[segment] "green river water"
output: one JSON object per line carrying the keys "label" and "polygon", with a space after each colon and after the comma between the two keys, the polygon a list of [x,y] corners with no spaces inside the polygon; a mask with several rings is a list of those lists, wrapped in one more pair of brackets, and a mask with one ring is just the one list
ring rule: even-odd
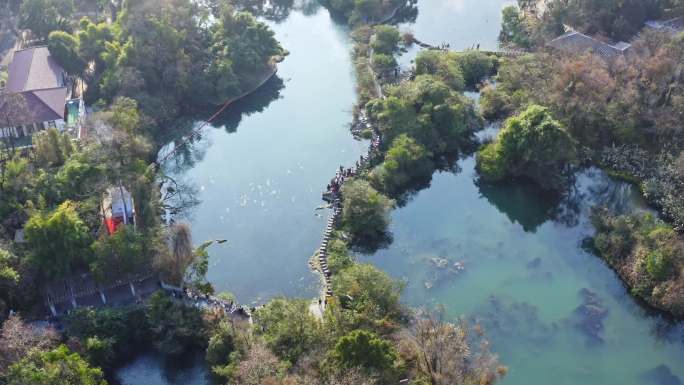
{"label": "green river water", "polygon": [[[472,156],[460,160],[458,173],[435,173],[431,185],[392,213],[394,242],[388,248],[360,259],[373,263],[406,283],[405,303],[417,307],[443,306],[448,317],[464,316],[483,326],[494,349],[510,370],[502,385],[677,385],[684,376],[684,341],[682,328],[650,313],[630,296],[615,274],[598,258],[582,249],[582,241],[592,233],[586,215],[593,204],[605,204],[619,211],[646,210],[634,187],[612,180],[596,169],[579,173],[572,195],[560,202],[551,202],[528,185],[492,186],[478,184]],[[351,165],[367,144],[353,140],[348,130],[355,98],[348,29],[334,22],[323,8],[306,4],[269,21],[282,45],[291,53],[279,67],[278,77],[254,95],[234,105],[222,118],[223,127],[205,129],[202,140],[193,145],[186,160],[174,173],[196,187],[199,205],[189,212],[196,244],[208,239],[229,239],[226,244],[212,248],[209,278],[219,291],[232,291],[241,302],[262,302],[276,295],[314,297],[319,277],[309,271],[307,261],[319,243],[327,212],[314,209],[321,204],[320,192],[340,164]],[[417,19],[400,27],[412,30],[419,39],[432,43],[446,43],[458,50],[480,44],[482,49],[495,49],[502,7],[512,1],[494,0],[419,0]],[[155,354],[144,354],[116,372],[119,382],[132,385],[209,384],[201,358],[194,355],[179,362],[165,362]],[[460,274],[438,266],[461,262],[465,268]],[[406,65],[416,53],[413,48],[399,60]],[[587,310],[599,307],[601,316],[592,317]]]}

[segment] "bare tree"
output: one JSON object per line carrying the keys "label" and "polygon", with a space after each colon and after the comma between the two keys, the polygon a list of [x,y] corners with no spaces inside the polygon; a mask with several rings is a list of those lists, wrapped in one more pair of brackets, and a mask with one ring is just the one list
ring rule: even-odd
{"label": "bare tree", "polygon": [[169,281],[174,284],[181,285],[186,269],[191,265],[195,258],[195,253],[193,247],[190,227],[184,223],[177,223],[170,226],[168,230],[168,251],[158,253],[156,264],[159,269],[164,273]]}
{"label": "bare tree", "polygon": [[359,368],[351,368],[330,376],[325,379],[321,379],[310,376],[289,376],[283,380],[280,384],[285,385],[351,385],[349,384],[358,385],[373,385],[378,384],[376,380],[363,373]]}
{"label": "bare tree", "polygon": [[279,374],[282,373],[283,369],[277,357],[267,348],[261,344],[256,344],[248,351],[246,359],[239,363],[238,372],[238,379],[237,383],[245,385],[262,385],[271,384],[275,385],[279,383],[278,378]]}
{"label": "bare tree", "polygon": [[506,373],[506,369],[498,364],[497,357],[490,353],[487,342],[483,341],[477,351],[471,350],[469,335],[469,328],[465,322],[459,322],[458,324],[443,322],[434,316],[416,321],[415,329],[415,340],[418,350],[418,362],[419,370],[427,375],[432,385],[446,385],[470,383],[492,384]]}
{"label": "bare tree", "polygon": [[[19,93],[13,93],[3,89],[0,93],[0,129],[9,128],[23,124],[30,118],[30,112],[24,96]],[[7,142],[12,149],[14,148],[14,142],[10,132],[9,140]]]}
{"label": "bare tree", "polygon": [[28,355],[31,350],[46,350],[55,346],[59,339],[57,332],[50,328],[43,329],[35,327],[25,323],[19,316],[10,316],[4,323],[0,331],[0,373],[4,372],[11,364]]}

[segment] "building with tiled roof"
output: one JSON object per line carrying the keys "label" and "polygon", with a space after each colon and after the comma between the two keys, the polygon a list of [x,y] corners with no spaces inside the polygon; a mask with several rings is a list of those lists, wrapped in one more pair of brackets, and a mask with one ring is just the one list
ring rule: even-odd
{"label": "building with tiled roof", "polygon": [[578,55],[590,52],[599,56],[606,60],[611,60],[624,55],[631,49],[630,43],[620,42],[614,45],[608,44],[596,39],[576,31],[570,31],[549,42],[548,45],[556,49],[569,54]]}
{"label": "building with tiled roof", "polygon": [[11,121],[0,122],[0,125],[11,125],[7,127],[0,127],[0,137],[12,136],[17,137],[29,136],[33,133],[49,127],[64,129],[65,123],[65,106],[71,92],[67,84],[67,74],[51,55],[47,47],[33,47],[16,51],[8,68],[8,77],[2,97],[8,98],[20,95],[24,102],[24,112],[20,114],[3,111],[3,109],[12,108],[13,104],[0,102],[0,113],[4,116],[11,116]]}

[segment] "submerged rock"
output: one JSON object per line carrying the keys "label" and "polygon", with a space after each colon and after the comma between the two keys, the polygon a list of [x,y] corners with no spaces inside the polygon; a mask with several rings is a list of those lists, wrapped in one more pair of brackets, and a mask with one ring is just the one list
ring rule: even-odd
{"label": "submerged rock", "polygon": [[429,290],[434,287],[434,280],[428,280],[424,282],[424,287],[425,285],[426,290]]}
{"label": "submerged rock", "polygon": [[447,267],[449,263],[450,262],[446,259],[437,257],[434,257],[430,259],[431,263],[437,267],[438,268],[443,269]]}
{"label": "submerged rock", "polygon": [[541,259],[542,258],[539,257],[535,258],[526,264],[528,269],[533,269],[539,267],[541,264]]}
{"label": "submerged rock", "polygon": [[643,385],[680,385],[682,384],[681,380],[677,376],[673,374],[668,366],[664,365],[660,365],[656,367],[645,372],[640,375],[640,380],[646,383]]}
{"label": "submerged rock", "polygon": [[488,336],[495,340],[499,338],[504,339],[513,339],[526,341],[523,343],[532,343],[537,347],[546,346],[552,342],[555,328],[546,324],[540,319],[537,307],[527,302],[516,302],[508,303],[504,299],[492,296],[485,305],[474,312],[474,320],[482,325],[487,332]]}
{"label": "submerged rock", "polygon": [[603,302],[596,293],[588,289],[584,288],[579,291],[582,298],[582,303],[574,310],[572,318],[575,326],[584,333],[589,344],[599,344],[604,342],[603,337],[604,324],[602,323],[608,314],[608,310],[604,307]]}

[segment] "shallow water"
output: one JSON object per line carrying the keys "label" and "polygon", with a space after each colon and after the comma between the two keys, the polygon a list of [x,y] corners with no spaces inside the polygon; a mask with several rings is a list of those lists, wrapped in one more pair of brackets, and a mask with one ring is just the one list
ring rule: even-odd
{"label": "shallow water", "polygon": [[[668,378],[668,373],[684,379],[684,351],[682,328],[669,325],[658,317],[649,314],[631,298],[616,275],[597,257],[583,250],[582,241],[593,233],[587,217],[589,206],[596,204],[607,205],[618,212],[642,211],[646,209],[636,190],[630,185],[612,180],[600,171],[588,170],[579,175],[573,194],[557,204],[550,204],[530,186],[478,186],[472,157],[460,162],[461,172],[435,174],[430,188],[420,192],[404,207],[392,212],[394,243],[387,249],[365,258],[407,284],[404,299],[411,306],[432,308],[442,305],[449,317],[464,315],[483,326],[494,349],[511,371],[502,384],[539,385],[550,384],[651,384],[651,377]],[[584,303],[598,306],[601,317],[585,317],[580,307],[584,302],[582,293],[591,293],[591,302]],[[460,272],[452,267],[459,262],[466,268]],[[646,373],[663,365],[654,373]]]}

